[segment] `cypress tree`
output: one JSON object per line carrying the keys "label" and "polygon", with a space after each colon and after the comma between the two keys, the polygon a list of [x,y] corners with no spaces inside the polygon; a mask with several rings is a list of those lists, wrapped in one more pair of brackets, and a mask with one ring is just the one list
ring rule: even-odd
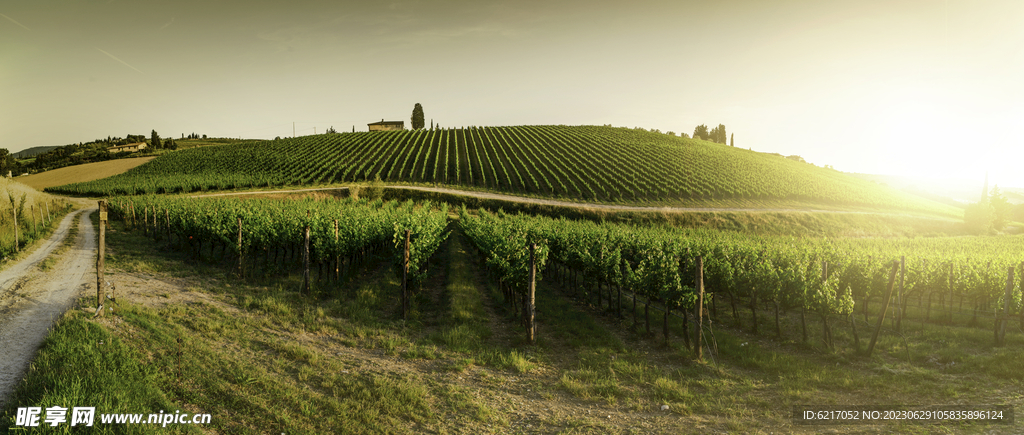
{"label": "cypress tree", "polygon": [[421,129],[425,127],[423,109],[420,103],[416,103],[413,110],[412,115],[411,121],[412,129]]}

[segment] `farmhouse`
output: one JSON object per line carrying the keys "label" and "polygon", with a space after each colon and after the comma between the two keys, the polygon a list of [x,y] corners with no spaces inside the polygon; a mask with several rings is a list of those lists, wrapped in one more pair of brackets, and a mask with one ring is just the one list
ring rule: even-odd
{"label": "farmhouse", "polygon": [[147,144],[144,142],[135,143],[115,146],[107,148],[108,152],[112,153],[123,152],[136,152],[145,149]]}
{"label": "farmhouse", "polygon": [[368,124],[369,131],[383,131],[404,130],[404,121],[384,121],[383,119],[379,122],[377,122]]}

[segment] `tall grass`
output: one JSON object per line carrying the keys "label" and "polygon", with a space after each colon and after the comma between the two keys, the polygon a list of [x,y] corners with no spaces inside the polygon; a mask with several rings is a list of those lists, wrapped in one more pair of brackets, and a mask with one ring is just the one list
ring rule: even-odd
{"label": "tall grass", "polygon": [[[7,258],[29,245],[36,240],[46,237],[59,223],[62,216],[71,208],[71,204],[65,199],[37,191],[28,186],[8,178],[0,178],[0,256]],[[15,214],[17,214],[17,226],[15,226]]]}

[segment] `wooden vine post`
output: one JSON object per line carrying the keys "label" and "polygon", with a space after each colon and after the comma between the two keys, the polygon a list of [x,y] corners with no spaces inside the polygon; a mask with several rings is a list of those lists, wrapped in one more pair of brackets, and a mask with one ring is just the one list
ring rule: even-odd
{"label": "wooden vine post", "polygon": [[897,332],[901,332],[901,325],[904,314],[905,299],[906,297],[904,293],[905,265],[905,256],[901,256],[899,265],[900,271],[899,270],[900,278],[898,292],[897,292],[895,316],[895,329]]}
{"label": "wooden vine post", "polygon": [[535,252],[537,248],[537,244],[533,243],[529,246],[530,256],[530,263],[528,289],[528,299],[526,309],[526,318],[528,341],[530,345],[535,344],[535,293],[536,269]]}
{"label": "wooden vine post", "polygon": [[696,260],[695,275],[696,304],[695,311],[696,326],[694,336],[695,350],[697,362],[702,360],[702,337],[703,315],[704,294],[703,271],[703,261],[701,256],[697,256]]}
{"label": "wooden vine post", "polygon": [[309,283],[310,279],[309,261],[310,247],[310,228],[307,224],[304,229],[303,267],[303,293],[308,295],[310,292],[310,287]]}
{"label": "wooden vine post", "polygon": [[[1022,304],[1021,314],[1019,318],[1020,324],[1021,329],[1024,329],[1024,304]],[[1023,262],[1017,267],[1021,269],[1022,278],[1024,278],[1024,262]]]}
{"label": "wooden vine post", "polygon": [[[821,313],[823,324],[823,338],[826,345],[829,349],[834,349],[834,344],[831,335],[831,329],[828,320],[828,309],[822,309]],[[828,268],[827,261],[823,260],[822,263],[822,272],[823,286],[827,284],[828,278]]]}
{"label": "wooden vine post", "polygon": [[408,303],[408,274],[410,258],[410,252],[411,230],[407,229],[404,235],[403,261],[402,266],[403,271],[402,286],[402,312],[403,320],[407,319]]}
{"label": "wooden vine post", "polygon": [[[237,217],[238,229],[237,249],[238,253],[238,273],[240,278],[244,278],[243,262],[242,241],[242,219],[239,215],[238,219]],[[168,238],[169,241],[169,235]]]}
{"label": "wooden vine post", "polygon": [[[340,281],[340,255],[335,255],[334,269],[335,281],[338,282]],[[339,239],[339,233],[338,220],[334,218],[333,223],[335,242],[336,247]]]}
{"label": "wooden vine post", "polygon": [[953,317],[953,296],[954,288],[953,281],[954,277],[953,273],[954,269],[954,266],[952,262],[950,262],[949,279],[949,316],[950,322],[952,325]]}
{"label": "wooden vine post", "polygon": [[1009,313],[1009,307],[1012,301],[1012,295],[1014,280],[1014,267],[1010,266],[1008,270],[1007,282],[1005,290],[1003,313],[997,317],[995,330],[996,346],[1005,346],[1005,335]]}
{"label": "wooden vine post", "polygon": [[877,340],[878,335],[881,329],[894,288],[895,278],[899,265],[898,263],[894,262],[893,267],[890,274],[888,287],[886,295],[883,301],[883,306],[875,329],[872,336],[866,355],[870,357]]}
{"label": "wooden vine post", "polygon": [[17,213],[17,209],[15,204],[12,199],[12,208],[13,220],[15,239],[15,251],[18,252],[20,251],[19,247],[18,228],[17,217],[18,219]]}
{"label": "wooden vine post", "polygon": [[97,314],[101,314],[103,291],[103,282],[105,267],[105,224],[108,218],[107,205],[106,201],[102,200],[98,201],[99,215],[99,234],[98,243],[97,266]]}

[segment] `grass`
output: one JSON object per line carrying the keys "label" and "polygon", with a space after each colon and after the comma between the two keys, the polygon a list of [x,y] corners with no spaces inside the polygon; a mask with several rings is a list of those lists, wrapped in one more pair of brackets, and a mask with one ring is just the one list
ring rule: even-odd
{"label": "grass", "polygon": [[79,230],[80,215],[72,222],[67,235],[62,242],[60,246],[53,251],[49,256],[42,261],[39,265],[40,270],[45,271],[51,270],[57,263],[62,254],[73,247],[76,243]]}
{"label": "grass", "polygon": [[[155,412],[161,409],[213,413],[210,429],[223,433],[446,433],[470,431],[485,433],[595,433],[803,431],[787,420],[791,406],[811,404],[870,405],[1021,404],[1023,336],[1014,329],[1005,348],[993,348],[989,329],[911,322],[902,337],[882,333],[871,359],[854,350],[848,326],[839,320],[834,327],[836,351],[819,346],[820,324],[809,322],[810,343],[799,342],[799,320],[792,312],[783,317],[784,338],[747,333],[749,313],[742,308],[737,322],[722,305],[711,332],[719,352],[698,363],[682,343],[682,321],[671,317],[669,345],[660,335],[661,313],[652,309],[652,337],[633,327],[628,311],[622,320],[606,309],[571,298],[578,291],[560,288],[553,273],[538,286],[538,345],[524,345],[522,328],[502,303],[495,285],[486,278],[474,252],[456,231],[431,264],[431,278],[411,301],[419,318],[402,322],[397,297],[400,286],[386,259],[371,260],[342,283],[343,292],[323,284],[317,297],[298,295],[295,274],[272,275],[241,281],[231,277],[230,268],[188,260],[186,255],[123,229],[116,223],[108,236],[111,270],[124,267],[161,275],[202,276],[183,285],[182,293],[203,298],[153,307],[119,299],[115,316],[92,320],[88,309],[72,310],[54,327],[27,377],[0,416],[0,425],[9,425],[16,406],[46,406],[59,403],[99,403],[104,411]],[[864,426],[872,431],[976,433],[1001,426],[930,425]],[[129,432],[135,428],[109,426],[109,431]],[[181,425],[172,430],[182,432],[198,429]],[[642,325],[643,304],[637,305]],[[526,419],[524,411],[540,416]]]}
{"label": "grass", "polygon": [[[129,344],[98,324],[89,320],[82,311],[74,310],[62,317],[48,336],[29,371],[27,382],[21,383],[11,398],[0,420],[0,426],[13,427],[14,404],[20,403],[44,407],[58,406],[68,408],[76,406],[95,406],[98,413],[155,413],[160,410],[171,411],[187,409],[175,405],[158,386],[166,381],[167,373],[152,365],[144,363],[144,356]],[[139,426],[98,426],[96,433],[149,433]],[[199,433],[188,427],[179,427],[174,433]]]}

